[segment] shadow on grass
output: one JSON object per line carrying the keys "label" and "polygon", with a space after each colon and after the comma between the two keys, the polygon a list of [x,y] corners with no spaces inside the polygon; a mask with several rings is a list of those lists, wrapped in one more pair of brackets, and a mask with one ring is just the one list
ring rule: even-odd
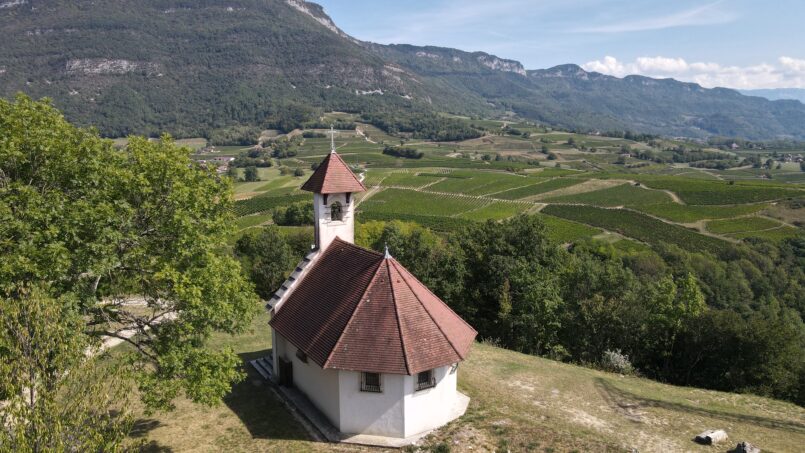
{"label": "shadow on grass", "polygon": [[687,414],[691,414],[733,422],[750,424],[767,428],[805,435],[805,424],[794,421],[768,418],[738,413],[730,413],[662,400],[643,397],[616,387],[606,379],[596,378],[595,387],[612,408],[622,415],[636,422],[642,422],[638,409],[649,407],[655,407]]}
{"label": "shadow on grass", "polygon": [[253,438],[268,439],[301,440],[312,440],[304,428],[294,417],[271,390],[268,383],[249,365],[248,361],[268,355],[269,349],[238,354],[244,362],[243,366],[248,376],[241,382],[234,385],[231,391],[224,399],[224,403],[238,416]]}

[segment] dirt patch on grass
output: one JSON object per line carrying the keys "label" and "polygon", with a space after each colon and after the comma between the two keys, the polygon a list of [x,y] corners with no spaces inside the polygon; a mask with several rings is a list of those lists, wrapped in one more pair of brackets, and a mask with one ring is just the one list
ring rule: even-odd
{"label": "dirt patch on grass", "polygon": [[559,196],[572,195],[596,191],[621,185],[625,183],[625,181],[617,180],[599,180],[593,179],[571,186],[540,194],[529,199],[539,200]]}

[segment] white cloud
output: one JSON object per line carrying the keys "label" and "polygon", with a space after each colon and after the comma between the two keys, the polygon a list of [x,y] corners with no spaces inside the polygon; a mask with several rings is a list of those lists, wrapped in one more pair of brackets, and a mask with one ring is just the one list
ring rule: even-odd
{"label": "white cloud", "polygon": [[712,3],[665,15],[596,26],[577,28],[574,32],[585,33],[617,33],[641,31],[656,30],[687,26],[697,26],[729,23],[736,19],[737,15],[729,11],[725,11],[718,7],[724,0],[720,0]]}
{"label": "white cloud", "polygon": [[805,88],[805,60],[784,56],[780,57],[775,64],[764,63],[747,66],[726,66],[713,62],[688,62],[682,58],[672,58],[660,56],[650,57],[640,57],[631,62],[622,62],[611,56],[606,56],[601,59],[588,62],[582,65],[585,70],[598,72],[619,77],[635,74],[658,78],[672,78],[683,81],[694,82],[706,87],[726,87],[740,89],[771,88]]}

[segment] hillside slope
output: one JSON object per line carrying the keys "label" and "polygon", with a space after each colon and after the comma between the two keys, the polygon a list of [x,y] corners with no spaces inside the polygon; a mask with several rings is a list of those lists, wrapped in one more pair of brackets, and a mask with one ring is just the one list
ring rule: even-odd
{"label": "hillside slope", "polygon": [[[642,452],[691,451],[713,451],[712,447],[699,446],[691,441],[692,437],[707,428],[724,428],[731,439],[716,451],[723,451],[741,441],[748,441],[766,451],[797,451],[805,442],[805,410],[792,404],[757,397],[670,386],[643,379],[606,373],[513,352],[482,344],[475,344],[467,361],[459,367],[459,388],[473,399],[465,416],[438,431],[424,442],[430,446],[446,444],[454,451],[507,451],[622,451],[634,448]],[[360,447],[325,444],[311,441],[309,435],[252,369],[248,379],[236,386],[220,408],[207,408],[180,400],[175,412],[138,420],[135,439],[145,439],[149,446],[146,451],[216,450],[225,448],[229,451],[362,451]],[[233,346],[244,360],[262,356],[271,343],[266,314],[262,313],[253,323],[252,332],[238,337],[216,336],[215,347]]]}
{"label": "hillside slope", "polygon": [[6,38],[0,49],[0,95],[8,97],[21,90],[35,97],[50,96],[74,123],[97,126],[105,135],[119,136],[131,133],[155,134],[165,130],[187,137],[236,124],[264,125],[276,112],[301,111],[311,107],[354,112],[431,110],[490,117],[512,111],[525,118],[571,129],[594,130],[624,129],[679,136],[735,135],[751,139],[790,137],[805,140],[805,105],[792,101],[771,101],[725,89],[706,89],[694,84],[632,76],[621,79],[583,71],[573,64],[529,72],[518,62],[483,53],[429,46],[383,45],[361,42],[341,31],[317,4],[298,0],[231,0],[224,3],[215,1],[147,0],[134,3],[121,0],[26,0],[4,3],[0,11],[0,31]]}
{"label": "hillside slope", "polygon": [[[0,9],[0,28],[4,36],[14,36],[0,47],[0,95],[9,96],[20,90],[37,97],[50,96],[74,123],[96,125],[104,134],[151,133],[167,130],[184,135],[198,134],[201,130],[239,123],[259,124],[275,112],[309,105],[354,111],[372,109],[375,104],[404,109],[436,102],[443,110],[461,96],[444,88],[437,89],[418,80],[418,76],[369,52],[337,28],[317,5],[293,0],[234,0],[224,3],[206,0],[191,3],[175,0],[148,0],[134,3],[121,0],[31,1]],[[463,98],[462,106],[471,104]]]}

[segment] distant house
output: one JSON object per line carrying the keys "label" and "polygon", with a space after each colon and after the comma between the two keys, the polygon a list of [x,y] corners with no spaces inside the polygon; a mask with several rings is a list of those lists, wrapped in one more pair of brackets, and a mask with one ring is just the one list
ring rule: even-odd
{"label": "distant house", "polygon": [[740,147],[737,143],[733,142],[730,146],[730,147],[732,150],[736,150],[740,148]]}
{"label": "distant house", "polygon": [[282,385],[296,387],[343,434],[407,438],[428,432],[460,416],[466,409],[469,399],[456,389],[458,364],[466,358],[477,332],[463,320],[391,255],[364,249],[354,244],[354,194],[366,190],[334,148],[301,189],[314,193],[315,247],[270,300],[272,338],[273,378]]}

